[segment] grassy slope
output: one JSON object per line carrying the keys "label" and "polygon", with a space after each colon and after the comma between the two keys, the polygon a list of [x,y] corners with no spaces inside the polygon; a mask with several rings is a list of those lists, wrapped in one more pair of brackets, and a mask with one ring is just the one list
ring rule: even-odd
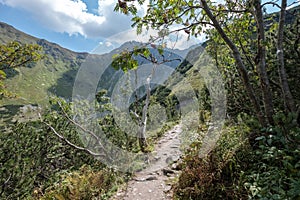
{"label": "grassy slope", "polygon": [[[57,44],[51,43],[45,40],[36,38],[17,30],[11,26],[0,22],[0,43],[4,44],[14,40],[18,41],[22,43],[37,44],[42,45],[45,56],[45,58],[37,63],[33,68],[26,68],[22,67],[17,70],[17,74],[10,77],[6,80],[6,84],[9,90],[17,94],[18,98],[14,99],[5,99],[0,101],[0,105],[17,104],[24,104],[35,103],[43,105],[47,105],[49,91],[60,96],[65,92],[72,88],[72,78],[68,81],[68,72],[76,71],[87,54],[85,53],[76,53],[61,47]],[[63,83],[58,86],[57,83],[59,79],[67,79]]]}

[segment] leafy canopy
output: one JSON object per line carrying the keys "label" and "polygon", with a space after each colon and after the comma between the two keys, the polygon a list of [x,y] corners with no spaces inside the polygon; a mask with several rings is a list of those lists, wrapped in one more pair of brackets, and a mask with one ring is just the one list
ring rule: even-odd
{"label": "leafy canopy", "polygon": [[6,89],[4,83],[4,81],[7,77],[6,72],[10,70],[14,70],[15,68],[22,67],[28,67],[32,66],[35,62],[39,61],[43,57],[41,53],[42,47],[38,45],[34,44],[22,44],[16,41],[13,41],[6,44],[1,44],[0,47],[0,100],[4,97],[10,97],[13,95],[8,91]]}

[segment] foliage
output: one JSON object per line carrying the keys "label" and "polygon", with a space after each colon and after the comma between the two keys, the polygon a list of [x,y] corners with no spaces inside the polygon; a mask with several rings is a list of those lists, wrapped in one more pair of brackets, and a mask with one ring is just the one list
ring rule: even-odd
{"label": "foliage", "polygon": [[[238,72],[235,68],[235,62],[228,48],[218,33],[214,30],[207,31],[209,40],[208,39],[206,49],[214,59],[216,64],[223,75],[228,97],[228,102],[227,106],[229,115],[234,118],[240,114],[241,112],[250,114],[253,113],[252,106],[248,106],[250,103],[245,90],[244,90],[242,81]],[[239,49],[243,53],[242,57],[245,61],[251,83],[255,89],[255,95],[261,99],[261,94],[259,91],[260,85],[259,81],[258,70],[255,64],[257,62],[256,41],[253,39],[256,35],[256,29],[254,20],[252,16],[248,14],[246,14],[237,19],[233,20],[227,23],[228,28],[224,30],[228,34],[233,34],[235,43]],[[265,15],[266,27],[265,33],[266,37],[265,45],[267,49],[267,72],[270,78],[270,83],[272,91],[274,107],[278,110],[287,110],[284,105],[284,98],[282,98],[282,89],[280,83],[280,79],[278,71],[277,51],[276,44],[276,36],[278,29],[278,23],[274,16],[278,18],[278,14]],[[285,26],[284,52],[286,52],[285,59],[286,69],[289,77],[288,81],[297,102],[299,91],[294,87],[296,78],[298,81],[298,75],[297,71],[299,63],[298,61],[299,41],[297,40],[298,34],[295,33],[299,28],[299,15],[294,14],[293,23]]]}
{"label": "foliage", "polygon": [[300,196],[299,188],[300,172],[300,153],[299,149],[300,133],[300,128],[294,125],[293,124],[294,117],[291,116],[287,118],[277,115],[276,118],[283,122],[282,126],[270,127],[265,130],[265,134],[256,138],[256,144],[254,150],[250,152],[250,157],[253,162],[249,162],[250,166],[245,173],[245,180],[244,185],[248,192],[249,199],[298,199]]}
{"label": "foliage", "polygon": [[130,70],[134,70],[137,69],[138,65],[138,61],[134,58],[140,55],[144,57],[144,58],[148,58],[150,56],[150,52],[148,48],[143,47],[139,48],[140,47],[135,47],[133,51],[129,51],[127,50],[123,51],[119,54],[112,55],[114,56],[113,57],[112,67],[117,70],[121,69],[122,71],[126,72]]}
{"label": "foliage", "polygon": [[[300,93],[299,87],[297,87],[297,82],[300,78],[300,65],[299,61],[300,57],[300,41],[299,37],[300,25],[300,8],[292,19],[290,24],[287,24],[284,31],[285,37],[284,43],[285,61],[286,69],[291,90],[295,98],[296,103],[299,105]],[[274,103],[276,107],[280,110],[287,110],[286,105],[284,105],[283,100],[281,93],[281,88],[277,80],[279,79],[278,70],[278,64],[276,58],[277,48],[273,45],[276,41],[275,35],[277,30],[278,24],[271,16],[269,30],[267,31],[266,36],[268,43],[267,47],[269,49],[267,57],[268,63],[268,72],[270,75],[270,79],[273,92],[274,96]]]}
{"label": "foliage", "polygon": [[[50,185],[57,180],[57,173],[61,173],[62,171],[77,170],[84,164],[90,165],[94,170],[103,168],[104,166],[92,156],[82,151],[69,146],[52,133],[48,126],[38,120],[34,121],[24,122],[16,122],[11,132],[5,132],[0,134],[0,144],[1,148],[0,157],[0,181],[1,185],[0,196],[1,199],[24,199],[31,196],[35,188],[37,188],[43,192]],[[81,142],[77,134],[76,129],[73,125],[55,110],[50,110],[43,113],[43,118],[49,123],[54,124],[55,129],[63,134],[68,139],[76,144],[81,145]],[[70,109],[70,104],[63,104],[66,110]]]}
{"label": "foliage", "polygon": [[215,149],[206,157],[202,158],[199,157],[199,152],[201,149],[201,141],[197,143],[192,144],[190,149],[186,153],[183,162],[184,169],[182,174],[180,175],[178,183],[175,186],[174,198],[186,200],[191,199],[243,199],[245,195],[245,191],[243,191],[243,187],[239,181],[243,177],[239,172],[244,169],[244,168],[247,163],[239,162],[239,160],[246,155],[249,145],[245,139],[250,129],[243,123],[233,125],[229,125],[224,129]]}
{"label": "foliage", "polygon": [[4,81],[7,77],[7,73],[11,74],[15,73],[15,68],[22,67],[30,67],[36,62],[42,58],[41,51],[42,50],[41,46],[37,45],[29,44],[22,44],[18,42],[14,41],[9,43],[0,45],[0,100],[4,97],[13,96],[10,92],[5,89]]}
{"label": "foliage", "polygon": [[1,34],[0,39],[2,41],[1,45],[6,45],[13,41],[17,41],[21,44],[31,46],[39,45],[43,48],[39,52],[42,57],[41,61],[28,65],[28,67],[21,67],[12,69],[7,73],[7,77],[3,84],[6,91],[10,92],[11,96],[15,96],[18,98],[1,98],[0,103],[2,105],[20,105],[37,103],[41,106],[49,106],[49,93],[57,95],[57,96],[70,99],[72,95],[72,87],[78,70],[80,66],[89,54],[87,53],[77,53],[62,47],[54,43],[49,42],[43,39],[39,39],[22,32],[7,24],[1,22],[0,29]]}
{"label": "foliage", "polygon": [[[289,84],[299,79],[297,73],[299,62],[299,21],[295,19],[294,24],[282,26],[284,22],[282,18],[287,1],[282,1],[281,15],[277,14],[277,20],[280,19],[279,23],[270,20],[270,16],[263,16],[265,5],[270,3],[277,6],[276,2],[246,1],[226,1],[221,4],[203,0],[199,1],[150,1],[146,15],[142,16],[128,8],[134,6],[134,1],[119,1],[115,9],[127,14],[131,11],[133,24],[137,29],[137,33],[141,33],[144,29],[155,29],[166,34],[182,30],[190,36],[196,36],[204,31],[208,36],[207,49],[216,62],[225,79],[229,97],[229,110],[230,124],[225,130],[231,137],[222,136],[218,146],[206,158],[200,159],[197,154],[202,144],[193,144],[184,161],[185,167],[175,191],[175,196],[181,199],[293,199],[299,198],[299,194],[296,189],[299,185],[299,130],[294,114],[288,112],[296,112],[293,97],[299,96],[298,88],[291,85],[293,94],[290,94]],[[200,99],[202,109],[210,109],[207,105],[209,98]],[[285,30],[284,45],[279,38],[284,26]],[[289,52],[284,61],[279,55],[283,52]],[[266,130],[260,130],[260,125],[267,128],[268,124],[274,125]],[[202,92],[204,97],[209,97],[204,88]],[[206,25],[211,25],[215,29],[207,29]],[[259,123],[252,118],[255,113]],[[290,79],[284,79],[286,71]],[[242,122],[246,118],[249,127]],[[255,143],[259,141],[259,146]]]}
{"label": "foliage", "polygon": [[162,86],[158,86],[160,87],[155,88],[152,95],[152,102],[158,103],[166,110],[167,120],[171,122],[179,119],[180,115],[178,107],[179,103],[177,98],[176,95],[172,94],[171,95],[171,90],[166,87]]}
{"label": "foliage", "polygon": [[[255,130],[252,117],[246,115],[239,117],[240,123],[233,125],[233,122],[229,122],[224,130],[216,148],[205,158],[199,158],[198,153],[202,143],[194,143],[186,154],[183,161],[184,169],[175,188],[175,197],[178,199],[276,199],[298,199],[300,196],[299,190],[300,170],[300,153],[299,149],[300,133],[300,129],[295,121],[295,115],[286,116],[283,114],[278,114],[274,117],[277,125],[263,130]],[[261,135],[255,137],[254,142],[249,135]]]}
{"label": "foliage", "polygon": [[[119,127],[119,124],[117,124],[114,118],[113,113],[113,109],[114,109],[111,104],[107,95],[107,91],[106,90],[102,90],[97,93],[96,97],[97,101],[97,110],[102,116],[98,121],[99,124],[106,138],[108,139],[114,144],[123,149],[127,149],[125,150],[130,151],[136,152],[139,151],[139,146],[138,148],[136,137],[133,136]],[[126,119],[125,115],[124,117],[119,119],[125,120],[127,120]]]}
{"label": "foliage", "polygon": [[[215,62],[218,68],[224,77],[225,87],[227,91],[227,112],[230,116],[235,117],[242,112],[249,113],[253,113],[252,107],[246,92],[243,86],[242,80],[240,79],[240,75],[238,71],[235,67],[235,62],[232,56],[230,51],[222,39],[215,30],[211,30],[207,32],[208,34],[209,40],[206,48],[207,52],[211,55]],[[251,33],[252,35],[254,30],[253,24],[253,20],[249,15],[245,15],[242,19],[244,20],[243,23],[239,20],[235,20],[229,24],[229,28],[224,31],[231,33],[231,31],[234,27],[235,33],[236,43],[242,45],[238,47],[242,50],[247,51],[244,58],[246,61],[248,57],[249,62],[247,62],[247,68],[251,82],[254,88],[259,88],[258,75],[253,62],[249,60],[255,55],[253,41],[247,39],[251,37]],[[256,91],[255,94],[260,97],[260,93]]]}
{"label": "foliage", "polygon": [[[149,145],[146,138],[147,123],[149,122],[148,117],[149,106],[151,99],[153,103],[153,99],[151,96],[152,79],[155,74],[155,70],[159,65],[177,60],[181,60],[179,58],[171,59],[165,59],[165,56],[163,54],[163,49],[164,45],[160,45],[150,44],[153,48],[152,51],[144,45],[140,47],[136,46],[132,51],[125,50],[120,53],[113,56],[112,67],[116,70],[120,69],[125,73],[131,70],[135,73],[135,83],[137,87],[137,80],[139,79],[137,70],[139,63],[141,59],[152,64],[152,68],[147,77],[145,81],[146,83],[144,86],[139,88],[131,88],[130,83],[129,86],[125,83],[122,89],[124,89],[133,93],[132,96],[133,97],[130,108],[131,112],[131,116],[135,121],[138,126],[137,134],[136,135],[138,138],[140,148],[142,152],[150,152]],[[140,98],[138,94],[140,90],[142,92],[145,87],[145,94],[144,98]],[[158,58],[155,54],[157,50],[159,56]],[[125,134],[128,139],[127,132]],[[162,60],[159,59],[161,56]],[[137,59],[140,58],[140,60]]]}
{"label": "foliage", "polygon": [[27,67],[33,64],[37,61],[41,59],[40,51],[42,50],[41,46],[37,45],[27,44],[21,44],[18,42],[14,41],[2,46],[1,44],[0,49],[1,54],[0,63],[1,63],[0,68],[2,70],[14,68],[22,66],[27,66]]}
{"label": "foliage", "polygon": [[45,190],[45,194],[41,194],[41,192],[37,189],[33,190],[34,199],[48,200],[53,199],[64,199],[81,200],[104,199],[102,200],[108,199],[113,192],[115,192],[117,185],[122,182],[121,176],[120,174],[109,169],[98,170],[94,170],[91,166],[83,165],[79,170],[75,171],[63,171],[59,173],[61,179]]}
{"label": "foliage", "polygon": [[[256,0],[247,2],[242,1],[215,3],[217,2],[203,0],[199,1],[150,1],[148,7],[146,14],[142,16],[138,13],[127,8],[136,6],[135,1],[123,1],[119,0],[115,9],[126,14],[131,11],[133,24],[132,26],[137,28],[137,33],[141,33],[143,28],[150,29],[154,29],[159,31],[158,37],[165,38],[163,37],[175,32],[183,31],[190,36],[196,37],[200,34],[204,33],[208,34],[209,39],[216,43],[211,51],[218,65],[218,57],[221,55],[222,68],[231,73],[226,74],[229,78],[227,85],[231,90],[236,87],[232,85],[239,85],[238,89],[243,91],[240,95],[236,95],[236,91],[232,92],[233,100],[237,101],[241,98],[250,100],[251,106],[242,111],[245,112],[253,111],[263,127],[274,123],[273,115],[275,110],[273,104],[274,99],[272,92],[268,70],[268,66],[267,53],[269,52],[267,40],[265,34],[267,30],[265,24],[268,26],[267,18],[264,18],[264,7],[266,4]],[[278,79],[274,82],[280,82],[279,86],[283,97],[285,106],[292,112],[296,112],[296,108],[293,95],[290,90],[286,72],[284,56],[282,56],[284,51],[281,47],[283,45],[282,34],[285,24],[284,15],[285,17],[286,1],[282,1],[279,24],[276,28],[276,60],[278,69],[280,69]],[[214,51],[220,43],[223,45],[222,50],[218,51]],[[145,1],[138,1],[142,5]],[[214,28],[207,28],[208,25]],[[243,109],[243,105],[239,110]],[[233,81],[237,79],[240,81]]]}

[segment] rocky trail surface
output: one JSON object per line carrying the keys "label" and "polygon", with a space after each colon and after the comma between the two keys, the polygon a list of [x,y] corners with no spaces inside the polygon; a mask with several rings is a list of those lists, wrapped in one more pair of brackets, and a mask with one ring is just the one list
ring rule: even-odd
{"label": "rocky trail surface", "polygon": [[154,156],[149,160],[149,166],[141,171],[135,173],[133,177],[127,184],[125,187],[119,189],[119,191],[110,200],[159,200],[172,199],[172,189],[170,184],[174,178],[179,175],[178,167],[176,163],[179,159],[181,154],[180,149],[180,141],[179,136],[182,130],[180,125],[176,125],[174,128],[165,133],[165,134],[158,142],[155,146]]}

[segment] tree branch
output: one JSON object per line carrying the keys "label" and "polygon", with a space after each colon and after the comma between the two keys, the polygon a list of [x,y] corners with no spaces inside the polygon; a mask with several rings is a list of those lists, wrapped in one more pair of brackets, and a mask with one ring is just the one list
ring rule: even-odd
{"label": "tree branch", "polygon": [[12,174],[9,175],[9,176],[2,185],[1,189],[2,187],[0,195],[1,196],[4,191],[6,184],[8,183],[12,176]]}
{"label": "tree branch", "polygon": [[96,134],[89,130],[88,130],[78,123],[69,117],[69,116],[63,108],[60,102],[58,102],[58,104],[62,111],[64,115],[68,120],[69,121],[75,125],[75,126],[79,128],[83,131],[86,132],[96,139],[96,140],[105,153],[106,155],[107,153],[104,147],[100,141],[100,139]]}
{"label": "tree branch", "polygon": [[267,2],[263,3],[260,7],[261,7],[261,10],[264,6],[268,5],[272,5],[278,7],[280,10],[281,8],[282,7],[278,4],[274,2]]}
{"label": "tree branch", "polygon": [[57,132],[51,125],[45,122],[42,122],[46,125],[52,130],[52,132],[62,140],[70,146],[78,150],[84,151],[90,154],[91,155],[96,157],[105,156],[105,154],[101,154],[93,152],[90,150],[79,146],[74,144],[74,143],[71,142],[62,135]]}
{"label": "tree branch", "polygon": [[101,149],[104,153],[101,154],[97,153],[94,152],[86,148],[82,147],[79,146],[71,142],[62,135],[57,132],[51,125],[43,121],[41,115],[39,114],[41,121],[51,129],[56,135],[70,146],[76,149],[84,151],[88,153],[93,156],[99,157],[100,156],[108,156],[109,159],[111,159],[105,148],[102,144],[99,137],[94,133],[91,131],[86,129],[81,125],[70,118],[69,116],[63,108],[60,102],[58,102],[58,104],[63,113],[64,117],[66,117],[66,119],[77,127],[79,128],[90,135],[94,138],[95,138],[98,144],[101,148]]}

